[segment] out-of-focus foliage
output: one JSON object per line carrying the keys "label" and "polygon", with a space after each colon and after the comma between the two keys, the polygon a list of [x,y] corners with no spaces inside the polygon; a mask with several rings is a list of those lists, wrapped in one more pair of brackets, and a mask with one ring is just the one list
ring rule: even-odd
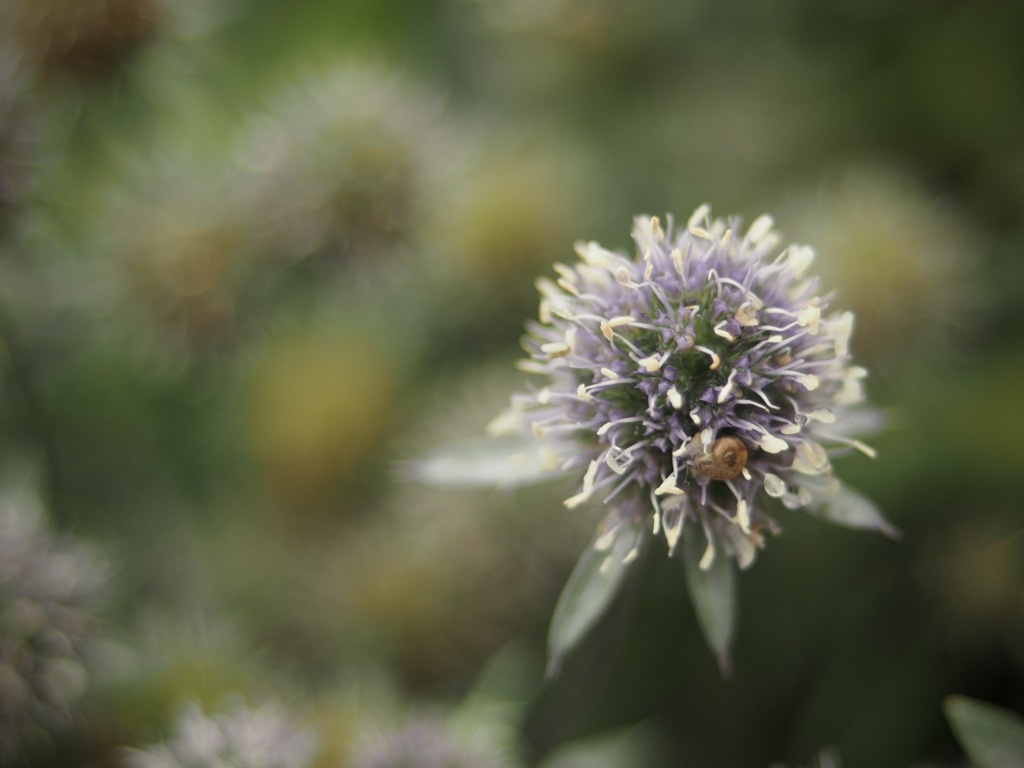
{"label": "out-of-focus foliage", "polygon": [[946,700],[945,709],[950,724],[971,760],[972,764],[981,768],[1009,768],[1013,766],[1024,766],[1024,721],[1003,709],[960,696],[953,696]]}
{"label": "out-of-focus foliage", "polygon": [[[31,465],[42,512],[0,558],[0,764],[16,766],[117,766],[130,748],[168,742],[188,701],[210,718],[272,700],[319,735],[317,766],[359,765],[353,751],[422,718],[458,745],[503,765],[762,766],[842,759],[843,768],[963,765],[963,754],[943,716],[943,701],[954,691],[1020,713],[1024,708],[1024,404],[1024,73],[1019,40],[1024,11],[1017,3],[794,3],[571,0],[385,0],[341,3],[210,0],[10,0],[0,5],[0,475],[9,494],[21,468]],[[785,238],[814,244],[832,306],[858,313],[852,343],[888,425],[873,441],[880,457],[843,460],[843,478],[873,498],[904,535],[900,544],[780,513],[783,534],[740,581],[733,678],[724,683],[696,627],[679,560],[640,560],[593,634],[566,657],[558,680],[544,683],[544,644],[555,601],[601,512],[561,507],[569,488],[440,493],[400,481],[397,465],[446,441],[478,434],[522,380],[514,368],[523,321],[537,312],[535,280],[582,238],[626,249],[621,223],[637,213],[684,215],[706,200],[720,212],[773,213]],[[104,600],[92,601],[97,571],[79,566],[89,547],[106,566]],[[63,589],[42,595],[55,561]]]}

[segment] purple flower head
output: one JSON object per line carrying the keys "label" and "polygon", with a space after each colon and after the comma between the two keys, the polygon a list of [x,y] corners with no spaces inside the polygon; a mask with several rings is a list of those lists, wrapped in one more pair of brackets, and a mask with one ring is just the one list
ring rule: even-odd
{"label": "purple flower head", "polygon": [[669,218],[638,217],[634,224],[635,257],[612,252],[593,242],[577,244],[578,263],[555,265],[556,279],[541,278],[539,321],[529,323],[521,369],[540,378],[529,391],[512,396],[511,408],[491,424],[493,447],[476,440],[443,449],[410,467],[410,476],[440,485],[521,484],[559,472],[582,475],[579,491],[563,502],[571,509],[588,502],[602,505],[606,515],[592,546],[584,552],[556,606],[549,634],[549,670],[556,673],[562,659],[588,632],[617,593],[626,570],[650,537],[663,538],[670,555],[680,549],[698,621],[723,670],[727,671],[736,610],[734,570],[748,568],[777,525],[769,515],[772,506],[806,510],[839,524],[897,534],[871,502],[833,477],[831,458],[852,448],[873,457],[874,451],[852,436],[876,419],[862,406],[864,369],[852,364],[849,345],[854,315],[828,312],[830,296],[818,293],[817,281],[806,274],[815,254],[807,245],[781,247],[770,217],[762,216],[744,230],[739,218],[714,219],[703,205],[680,228]]}
{"label": "purple flower head", "polygon": [[654,217],[637,217],[632,234],[638,252],[633,259],[590,242],[576,244],[579,261],[571,266],[555,264],[556,279],[540,278],[540,321],[530,323],[524,345],[529,355],[520,368],[543,378],[540,387],[513,397],[512,408],[493,425],[495,431],[529,431],[551,449],[552,460],[584,474],[579,492],[564,501],[568,508],[593,500],[607,507],[605,547],[622,524],[647,519],[674,552],[685,524],[700,526],[707,542],[700,566],[706,570],[717,556],[729,555],[744,569],[777,526],[765,511],[765,496],[777,498],[790,509],[823,507],[840,486],[832,474],[830,455],[853,447],[873,457],[872,449],[848,435],[866,371],[850,362],[851,313],[827,314],[830,295],[819,295],[816,280],[805,275],[814,251],[798,244],[781,250],[770,216],[759,217],[744,231],[738,218],[712,219],[707,206],[700,207],[682,227]]}

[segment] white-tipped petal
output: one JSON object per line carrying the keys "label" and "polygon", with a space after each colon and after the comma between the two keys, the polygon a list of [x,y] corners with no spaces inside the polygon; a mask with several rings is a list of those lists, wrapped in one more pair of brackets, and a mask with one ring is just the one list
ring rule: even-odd
{"label": "white-tipped petal", "polygon": [[685,269],[683,253],[679,248],[671,250],[670,257],[677,272],[681,275],[685,274]]}
{"label": "white-tipped petal", "polygon": [[836,418],[834,413],[830,410],[825,408],[819,408],[807,414],[810,419],[813,420],[828,424],[834,423]]}
{"label": "white-tipped petal", "polygon": [[820,385],[820,381],[818,377],[812,374],[798,374],[796,377],[800,384],[804,386],[807,391],[815,391]]}
{"label": "white-tipped petal", "polygon": [[852,439],[849,444],[854,448],[870,458],[877,458],[877,452],[875,449],[859,440]]}
{"label": "white-tipped petal", "polygon": [[579,296],[579,291],[575,284],[564,278],[559,278],[556,282],[557,285],[562,288],[565,292],[575,296]]}
{"label": "white-tipped petal", "polygon": [[756,540],[752,534],[748,531],[744,531],[735,527],[730,527],[726,532],[734,556],[737,564],[741,570],[745,570],[751,566],[755,559],[757,551],[757,545]]}
{"label": "white-tipped petal", "polygon": [[571,509],[588,500],[592,494],[594,481],[598,470],[599,463],[596,459],[590,462],[583,479],[583,483],[581,491],[563,502],[566,507]]}
{"label": "white-tipped petal", "polygon": [[720,391],[717,397],[717,404],[724,404],[730,397],[733,390],[735,376],[738,370],[734,369],[730,373],[725,384]]}
{"label": "white-tipped petal", "polygon": [[541,323],[548,325],[552,324],[553,317],[552,317],[550,301],[546,298],[542,298],[539,304],[538,316]]}
{"label": "white-tipped petal", "polygon": [[765,491],[770,497],[779,498],[786,494],[786,486],[784,482],[779,476],[772,473],[766,473],[764,477],[764,487]]}
{"label": "white-tipped petal", "polygon": [[636,322],[636,318],[632,316],[618,316],[605,320],[600,323],[600,330],[607,340],[612,341],[614,337],[614,329],[618,327]]}
{"label": "white-tipped petal", "polygon": [[563,342],[552,342],[552,343],[541,344],[541,352],[552,358],[565,356],[569,354],[571,350],[570,346]]}
{"label": "white-tipped petal", "polygon": [[699,562],[699,569],[702,571],[708,571],[714,563],[715,557],[715,549],[713,543],[712,538],[709,535],[706,549]]}
{"label": "white-tipped petal", "polygon": [[792,467],[797,472],[810,475],[818,474],[825,471],[829,466],[828,455],[824,448],[818,443],[811,440],[805,440],[797,446]]}
{"label": "white-tipped petal", "polygon": [[665,358],[657,355],[654,355],[638,360],[637,363],[642,369],[648,373],[655,373],[659,371]]}
{"label": "white-tipped petal", "polygon": [[604,459],[605,464],[614,472],[619,475],[623,475],[627,470],[631,461],[631,459],[627,452],[611,449],[606,452]]}
{"label": "white-tipped petal", "polygon": [[788,248],[787,264],[797,278],[801,278],[815,258],[815,252],[811,247],[804,245],[798,245],[794,244]]}
{"label": "white-tipped petal", "polygon": [[580,492],[564,500],[563,505],[569,509],[574,509],[589,499],[590,495],[589,493]]}
{"label": "white-tipped petal", "polygon": [[669,553],[673,554],[675,550],[685,523],[685,517],[683,510],[680,506],[674,506],[665,510],[663,522],[664,535],[669,548]]}
{"label": "white-tipped petal", "polygon": [[832,331],[834,334],[834,350],[837,357],[841,359],[846,358],[849,354],[849,344],[853,329],[854,321],[854,316],[852,312],[845,312],[832,324]]}
{"label": "white-tipped petal", "polygon": [[668,494],[677,495],[683,495],[685,492],[676,485],[676,478],[674,475],[670,475],[663,480],[663,482],[655,490],[655,495],[664,495]]}
{"label": "white-tipped petal", "polygon": [[721,364],[721,358],[716,352],[706,347],[697,344],[694,348],[699,350],[707,355],[711,358],[710,370],[717,370]]}
{"label": "white-tipped petal", "polygon": [[758,444],[765,452],[773,454],[781,453],[789,448],[789,444],[785,441],[770,434],[763,434]]}
{"label": "white-tipped petal", "polygon": [[773,218],[767,214],[763,214],[752,222],[745,239],[752,243],[758,243],[764,239],[767,234],[771,231],[774,223]]}
{"label": "white-tipped petal", "polygon": [[539,374],[548,374],[550,371],[550,364],[530,359],[522,359],[515,362],[517,369],[526,373]]}
{"label": "white-tipped petal", "polygon": [[650,373],[655,373],[660,371],[670,356],[671,353],[665,352],[651,362],[651,367],[646,369]]}
{"label": "white-tipped petal", "polygon": [[710,204],[704,203],[699,206],[689,218],[687,222],[687,228],[691,229],[700,225],[708,221],[711,209]]}
{"label": "white-tipped petal", "polygon": [[677,387],[673,385],[667,392],[666,395],[667,400],[674,409],[678,410],[682,408],[684,404],[684,400]]}
{"label": "white-tipped petal", "polygon": [[818,332],[821,315],[820,307],[814,304],[811,304],[802,309],[798,314],[797,319],[798,324],[802,327],[807,327],[810,334],[815,336]]}
{"label": "white-tipped petal", "polygon": [[746,301],[739,307],[734,316],[741,326],[748,327],[756,327],[758,324],[757,311],[752,301]]}
{"label": "white-tipped petal", "polygon": [[749,507],[747,502],[744,498],[738,501],[736,515],[736,522],[745,533],[750,533],[750,520]]}

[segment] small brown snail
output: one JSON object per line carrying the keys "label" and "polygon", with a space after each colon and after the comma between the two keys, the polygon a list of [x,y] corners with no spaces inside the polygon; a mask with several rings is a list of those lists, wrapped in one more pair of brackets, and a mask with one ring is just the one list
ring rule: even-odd
{"label": "small brown snail", "polygon": [[695,468],[712,479],[724,481],[740,475],[746,465],[748,456],[748,449],[742,440],[735,436],[728,435],[716,439],[705,453],[699,454],[694,460]]}

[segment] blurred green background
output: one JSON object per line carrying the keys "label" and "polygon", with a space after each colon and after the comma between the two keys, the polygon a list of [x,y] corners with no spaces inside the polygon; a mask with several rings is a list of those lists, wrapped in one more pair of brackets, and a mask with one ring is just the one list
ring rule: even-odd
{"label": "blurred green background", "polygon": [[[347,746],[368,723],[423,705],[499,719],[508,765],[760,766],[804,763],[831,744],[848,768],[965,765],[941,712],[943,697],[958,692],[1024,712],[1024,53],[1021,3],[603,0],[252,0],[1,0],[0,18],[0,474],[9,487],[31,485],[45,502],[54,530],[98,544],[113,567],[89,689],[70,724],[26,746],[16,765],[116,766],[120,747],[162,739],[184,699],[215,709],[227,694],[288,700],[320,726],[326,745],[320,765],[344,765]],[[687,604],[680,563],[649,556],[605,620],[553,684],[542,682],[545,626],[561,586],[599,516],[561,507],[567,489],[449,493],[399,483],[394,463],[482,429],[521,380],[514,368],[523,321],[536,313],[534,282],[580,238],[626,249],[633,214],[688,214],[704,201],[719,215],[772,213],[787,240],[812,243],[833,307],[856,310],[855,350],[889,426],[873,440],[880,458],[839,461],[838,473],[871,496],[905,534],[903,542],[828,527],[803,515],[779,515],[784,531],[743,577],[735,679],[722,681]],[[507,703],[498,717],[479,698]]]}

